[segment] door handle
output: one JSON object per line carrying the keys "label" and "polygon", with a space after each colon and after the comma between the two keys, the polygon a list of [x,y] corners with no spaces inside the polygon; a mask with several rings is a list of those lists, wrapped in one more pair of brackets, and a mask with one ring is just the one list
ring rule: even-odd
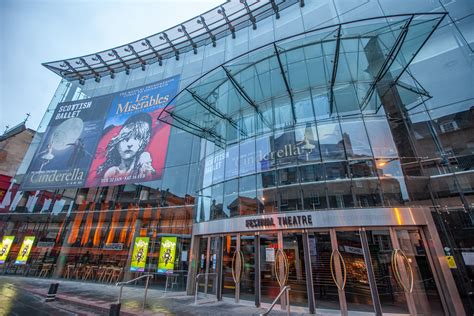
{"label": "door handle", "polygon": [[[410,293],[414,292],[413,291],[414,280],[414,276],[412,268],[409,260],[405,253],[400,249],[394,249],[392,252],[392,259],[391,257],[392,268],[394,272],[395,278],[398,284],[403,288],[405,292]],[[404,263],[408,270],[409,276],[408,284],[405,284],[402,279],[400,271],[400,268],[398,264],[398,260],[397,260],[400,255]]]}
{"label": "door handle", "polygon": [[[339,290],[343,290],[345,288],[347,277],[347,270],[345,262],[343,257],[338,249],[333,249],[330,259],[330,265],[331,275],[333,279],[334,282]],[[336,254],[340,259],[342,263],[343,271],[343,280],[342,285],[339,284],[336,277],[334,270],[334,258]]]}
{"label": "door handle", "polygon": [[[289,270],[289,266],[288,259],[286,255],[283,250],[279,249],[278,249],[276,253],[275,260],[275,273],[277,280],[277,281],[280,286],[281,287],[285,286],[288,280]],[[280,277],[280,257],[282,257],[283,263],[284,275]]]}
{"label": "door handle", "polygon": [[244,257],[242,251],[238,250],[240,251],[235,251],[232,260],[232,265],[231,263],[232,271],[232,276],[235,284],[240,283],[242,277],[244,264]]}

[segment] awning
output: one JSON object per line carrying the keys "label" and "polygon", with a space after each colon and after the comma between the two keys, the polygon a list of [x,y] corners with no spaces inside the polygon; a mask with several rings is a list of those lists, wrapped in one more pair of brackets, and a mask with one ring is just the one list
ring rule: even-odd
{"label": "awning", "polygon": [[412,102],[418,98],[430,97],[419,85],[415,87],[399,81],[399,78],[444,17],[446,13],[428,13],[424,14],[401,15],[368,19],[326,27],[287,38],[254,50],[227,62],[202,76],[180,92],[167,106],[160,116],[159,120],[222,146],[268,131],[282,129],[307,121],[309,117],[327,118],[376,113],[381,109],[380,96],[396,84],[400,86],[401,95],[406,95]]}

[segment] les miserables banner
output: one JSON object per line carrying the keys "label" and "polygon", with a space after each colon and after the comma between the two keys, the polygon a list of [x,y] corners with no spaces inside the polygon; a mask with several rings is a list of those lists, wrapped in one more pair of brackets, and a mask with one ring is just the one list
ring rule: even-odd
{"label": "les miserables banner", "polygon": [[104,96],[72,102],[61,103],[57,106],[21,185],[21,190],[29,190],[116,185],[161,179],[163,171],[171,126],[156,120],[167,104],[177,93],[180,76],[175,76],[148,85]]}
{"label": "les miserables banner", "polygon": [[86,187],[116,185],[137,182],[149,181],[161,178],[163,172],[168,144],[168,140],[171,126],[158,121],[158,117],[171,98],[177,93],[179,77],[175,76],[144,87],[141,87],[118,93],[114,98],[106,119],[104,127],[86,183]]}

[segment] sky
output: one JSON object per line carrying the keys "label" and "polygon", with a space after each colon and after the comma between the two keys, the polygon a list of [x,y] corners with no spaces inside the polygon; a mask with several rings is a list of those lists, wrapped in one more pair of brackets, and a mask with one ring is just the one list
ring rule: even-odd
{"label": "sky", "polygon": [[27,112],[31,114],[26,126],[36,130],[51,100],[60,81],[60,77],[42,66],[42,63],[86,55],[128,43],[159,32],[192,18],[221,4],[225,0],[0,0],[0,136],[8,126],[12,127],[26,119]]}

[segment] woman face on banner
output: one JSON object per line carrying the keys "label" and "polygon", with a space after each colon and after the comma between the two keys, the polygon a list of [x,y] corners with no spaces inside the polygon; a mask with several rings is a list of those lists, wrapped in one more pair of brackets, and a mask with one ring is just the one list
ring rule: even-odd
{"label": "woman face on banner", "polygon": [[118,145],[118,150],[119,154],[122,159],[127,160],[132,159],[137,153],[142,145],[143,140],[139,139],[135,133],[130,133],[130,127],[125,126],[123,130],[124,130],[124,134],[129,134],[129,136],[121,140]]}

